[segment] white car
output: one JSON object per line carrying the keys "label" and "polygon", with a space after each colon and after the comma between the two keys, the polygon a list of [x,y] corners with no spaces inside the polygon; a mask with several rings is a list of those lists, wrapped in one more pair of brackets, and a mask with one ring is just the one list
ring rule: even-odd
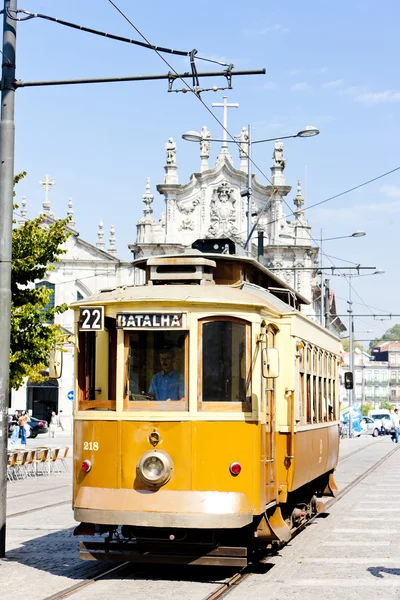
{"label": "white car", "polygon": [[379,436],[381,429],[381,419],[373,419],[369,417],[363,417],[360,422],[361,431],[359,435],[371,435],[375,437]]}

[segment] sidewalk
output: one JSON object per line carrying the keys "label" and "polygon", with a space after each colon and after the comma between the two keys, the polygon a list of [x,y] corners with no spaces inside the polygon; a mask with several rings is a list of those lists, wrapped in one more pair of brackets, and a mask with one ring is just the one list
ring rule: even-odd
{"label": "sidewalk", "polygon": [[[6,559],[0,560],[0,587],[2,600],[26,600],[27,596],[35,600],[40,600],[90,577],[104,568],[101,563],[81,562],[79,558],[79,541],[84,538],[75,538],[72,533],[76,525],[73,515],[71,503],[72,497],[72,476],[71,472],[16,481],[8,485],[7,526],[7,552]],[[375,461],[392,450],[394,446],[389,439],[366,437],[341,440],[340,455],[343,459],[355,450],[368,447],[367,456],[360,452],[340,463],[336,475],[336,480],[341,488],[352,477],[355,469],[362,469],[367,461]],[[67,445],[67,441],[73,442],[70,436],[60,434],[54,441],[45,436],[39,436],[34,440],[28,440],[28,444],[42,445],[51,442]],[[119,582],[117,578],[112,581],[113,590],[108,597],[118,594]],[[146,593],[145,583],[139,581],[141,592]],[[248,598],[258,598],[262,596],[247,595]],[[159,581],[156,586],[163,587],[163,582]],[[73,460],[69,459],[70,472]]]}

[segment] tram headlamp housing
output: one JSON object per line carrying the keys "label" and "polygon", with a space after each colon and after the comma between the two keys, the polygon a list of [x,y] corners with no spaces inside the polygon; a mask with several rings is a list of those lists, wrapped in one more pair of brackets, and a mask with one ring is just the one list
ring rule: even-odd
{"label": "tram headlamp housing", "polygon": [[137,467],[137,474],[141,481],[147,485],[154,486],[160,486],[165,484],[171,479],[173,468],[173,463],[171,457],[165,452],[158,450],[152,450],[143,454],[139,460]]}

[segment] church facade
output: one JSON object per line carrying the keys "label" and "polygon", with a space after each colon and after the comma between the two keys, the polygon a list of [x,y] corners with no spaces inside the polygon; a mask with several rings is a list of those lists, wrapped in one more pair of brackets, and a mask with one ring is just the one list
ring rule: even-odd
{"label": "church facade", "polygon": [[[311,303],[303,306],[305,314],[320,321],[320,289],[317,279],[319,248],[313,240],[312,229],[304,215],[305,202],[299,180],[295,192],[286,182],[284,148],[282,141],[275,141],[268,185],[261,184],[255,175],[249,176],[249,134],[246,128],[242,129],[231,154],[225,132],[215,165],[210,163],[211,133],[203,126],[199,146],[199,166],[187,182],[180,183],[178,173],[179,149],[171,137],[165,145],[166,156],[164,181],[155,187],[164,198],[166,208],[158,218],[153,213],[154,196],[148,179],[143,197],[143,215],[137,223],[137,234],[135,242],[128,245],[135,259],[143,257],[183,252],[198,239],[230,238],[282,279]],[[67,213],[70,218],[69,228],[71,234],[65,245],[66,252],[47,274],[44,281],[35,283],[51,288],[54,292],[52,302],[58,305],[64,303],[69,304],[101,291],[123,285],[140,285],[143,281],[143,271],[135,269],[131,262],[125,262],[117,258],[114,226],[110,227],[109,244],[106,249],[104,226],[100,220],[96,245],[82,239],[75,227],[72,201],[69,199]],[[28,381],[18,390],[13,390],[11,409],[28,409],[35,417],[48,420],[52,410],[63,411],[63,425],[71,432],[74,395],[74,367],[73,312],[69,310],[55,318],[65,333],[62,375],[60,379],[51,379],[40,385]],[[54,221],[49,195],[54,183],[47,175],[41,182],[45,192],[42,210],[46,222]],[[346,329],[336,315],[334,293],[325,294],[330,304],[330,328],[338,333]],[[26,200],[21,199],[21,223],[27,219]],[[226,98],[224,98],[224,123],[226,123]],[[249,197],[251,216],[248,220]]]}
{"label": "church facade", "polygon": [[[166,158],[164,183],[157,185],[157,190],[165,198],[165,210],[158,220],[154,217],[152,205],[154,199],[148,179],[143,200],[144,204],[143,217],[137,222],[137,240],[129,246],[135,258],[171,253],[182,252],[200,238],[230,238],[244,248],[248,235],[248,187],[247,130],[243,127],[237,146],[233,145],[237,151],[239,164],[235,167],[227,142],[223,142],[215,165],[209,165],[211,137],[207,128],[203,127],[201,135],[199,168],[186,183],[178,183],[178,148],[171,137],[166,144]],[[251,179],[251,227],[253,231],[247,247],[252,255],[257,257],[268,268],[275,272],[297,291],[315,305],[308,307],[308,314],[314,315],[319,311],[315,278],[318,267],[318,247],[313,243],[311,228],[304,215],[304,199],[299,181],[293,200],[293,218],[289,222],[284,209],[285,202],[292,209],[288,202],[292,187],[286,184],[284,172],[286,163],[283,143],[277,140],[274,147],[269,185],[262,185],[254,174]],[[262,233],[262,253],[258,249],[259,233]]]}

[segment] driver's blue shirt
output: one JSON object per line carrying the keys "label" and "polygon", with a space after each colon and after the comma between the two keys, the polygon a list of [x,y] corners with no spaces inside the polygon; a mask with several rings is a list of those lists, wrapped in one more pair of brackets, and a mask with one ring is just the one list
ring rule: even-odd
{"label": "driver's blue shirt", "polygon": [[155,395],[155,400],[165,400],[169,399],[174,400],[179,400],[184,397],[184,379],[182,373],[174,369],[170,372],[166,374],[162,371],[153,375],[149,390],[149,394],[152,393]]}

